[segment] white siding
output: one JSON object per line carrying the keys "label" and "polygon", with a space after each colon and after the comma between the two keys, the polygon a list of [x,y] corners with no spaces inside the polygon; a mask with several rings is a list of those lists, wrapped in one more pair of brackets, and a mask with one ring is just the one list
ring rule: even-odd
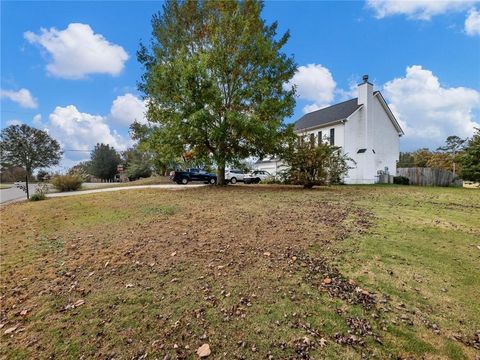
{"label": "white siding", "polygon": [[310,141],[310,134],[314,133],[315,139],[315,144],[319,143],[318,142],[318,132],[322,130],[322,136],[324,141],[328,143],[328,139],[330,136],[330,130],[333,129],[335,130],[335,146],[339,146],[343,147],[345,143],[344,136],[344,123],[337,124],[339,123],[329,126],[320,127],[297,133],[300,136],[304,136],[306,141]]}
{"label": "white siding", "polygon": [[374,123],[373,128],[374,132],[373,137],[373,147],[376,153],[375,160],[375,170],[383,170],[386,166],[391,175],[396,175],[396,164],[399,159],[399,152],[400,138],[397,130],[391,121],[382,105],[378,96],[375,96],[373,117]]}

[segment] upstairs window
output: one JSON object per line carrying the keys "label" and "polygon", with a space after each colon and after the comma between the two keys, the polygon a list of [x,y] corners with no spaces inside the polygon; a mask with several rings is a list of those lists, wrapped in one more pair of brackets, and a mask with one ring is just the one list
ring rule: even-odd
{"label": "upstairs window", "polygon": [[321,145],[323,141],[323,136],[322,131],[319,131],[317,136],[318,138],[318,145]]}
{"label": "upstairs window", "polygon": [[331,129],[330,130],[330,145],[335,145],[335,129],[333,128]]}

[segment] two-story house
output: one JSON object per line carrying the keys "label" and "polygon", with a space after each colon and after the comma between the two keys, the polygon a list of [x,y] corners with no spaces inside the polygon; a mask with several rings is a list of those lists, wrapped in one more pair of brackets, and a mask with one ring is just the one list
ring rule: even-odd
{"label": "two-story house", "polygon": [[[371,184],[377,182],[379,172],[385,172],[396,175],[396,164],[399,158],[399,139],[404,133],[382,95],[379,91],[373,91],[373,86],[366,75],[358,86],[358,97],[306,114],[295,123],[295,131],[303,141],[310,141],[314,142],[327,141],[333,145],[341,147],[343,152],[355,161],[354,168],[349,171],[343,181],[348,184]],[[272,164],[264,160],[257,164],[257,168],[263,168],[272,172]],[[278,159],[272,159],[275,163],[274,169],[278,168]]]}

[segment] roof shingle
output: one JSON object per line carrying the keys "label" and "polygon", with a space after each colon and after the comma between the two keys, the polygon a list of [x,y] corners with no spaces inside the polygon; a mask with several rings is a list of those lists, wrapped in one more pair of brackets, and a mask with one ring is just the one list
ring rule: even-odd
{"label": "roof shingle", "polygon": [[342,120],[347,118],[362,105],[358,105],[357,97],[319,110],[308,113],[302,116],[295,124],[294,130],[298,130],[307,129],[313,127],[318,126],[339,120]]}

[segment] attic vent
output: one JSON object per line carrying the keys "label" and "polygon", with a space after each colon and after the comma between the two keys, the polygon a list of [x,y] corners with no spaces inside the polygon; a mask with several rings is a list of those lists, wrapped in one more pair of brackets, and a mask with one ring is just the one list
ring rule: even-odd
{"label": "attic vent", "polygon": [[356,152],[359,153],[365,153],[367,149],[365,148],[361,148],[363,149],[360,149]]}

